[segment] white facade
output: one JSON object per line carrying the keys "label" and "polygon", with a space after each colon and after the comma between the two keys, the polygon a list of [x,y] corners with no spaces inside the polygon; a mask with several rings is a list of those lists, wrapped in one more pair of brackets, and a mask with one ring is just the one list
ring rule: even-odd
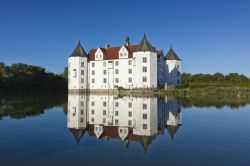
{"label": "white facade", "polygon": [[[89,135],[99,139],[105,138],[112,139],[119,139],[126,142],[131,141],[139,141],[142,136],[144,140],[155,138],[159,134],[163,134],[166,127],[172,138],[182,123],[182,115],[180,102],[178,100],[150,98],[142,98],[127,96],[120,98],[116,96],[102,95],[79,95],[69,94],[68,99],[67,127],[70,129],[75,131],[74,134],[77,135],[76,132],[79,129],[86,129]],[[78,135],[78,140],[82,138]]]}
{"label": "white facade", "polygon": [[148,41],[145,36],[139,45],[123,45],[119,47],[111,47],[92,49],[86,54],[79,42],[79,44],[71,55],[68,60],[68,87],[69,91],[73,90],[110,90],[121,87],[125,89],[152,89],[157,88],[166,84],[171,85],[176,85],[180,84],[181,70],[181,60],[179,59],[174,60],[164,59],[163,51],[157,51]]}
{"label": "white facade", "polygon": [[165,73],[166,83],[172,85],[179,85],[181,82],[181,61],[177,60],[166,60],[166,71]]}

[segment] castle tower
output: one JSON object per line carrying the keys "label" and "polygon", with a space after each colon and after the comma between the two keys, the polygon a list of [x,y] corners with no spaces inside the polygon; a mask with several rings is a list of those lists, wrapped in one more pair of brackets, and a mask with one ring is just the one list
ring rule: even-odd
{"label": "castle tower", "polygon": [[77,143],[79,143],[83,136],[86,130],[87,126],[87,119],[88,97],[85,95],[73,94],[69,94],[68,97],[68,103],[67,122],[67,127],[72,133]]}
{"label": "castle tower", "polygon": [[69,92],[78,92],[80,91],[85,92],[88,88],[88,58],[86,53],[80,43],[80,41],[79,41],[75,49],[68,59],[68,88]]}
{"label": "castle tower", "polygon": [[145,34],[143,38],[139,44],[136,50],[133,54],[134,63],[133,70],[134,71],[133,76],[133,88],[157,88],[157,55],[155,47],[154,48],[148,40]]}
{"label": "castle tower", "polygon": [[174,51],[172,47],[171,47],[167,54],[165,58],[166,67],[165,74],[165,84],[168,85],[179,85],[181,82],[181,60],[178,56]]}

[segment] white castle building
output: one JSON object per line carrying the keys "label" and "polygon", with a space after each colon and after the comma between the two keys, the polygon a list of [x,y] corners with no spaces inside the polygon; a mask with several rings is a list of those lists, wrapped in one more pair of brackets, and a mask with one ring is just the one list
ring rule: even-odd
{"label": "white castle building", "polygon": [[127,145],[131,142],[137,142],[141,144],[145,151],[156,137],[158,134],[163,135],[165,130],[166,129],[172,139],[182,124],[182,118],[181,105],[179,100],[170,99],[166,97],[161,99],[155,98],[141,97],[125,96],[122,98],[111,95],[90,95],[73,93],[68,95],[67,127],[72,133],[78,144],[87,131],[89,136],[99,139],[114,140],[121,140]]}
{"label": "white castle building", "polygon": [[181,60],[171,47],[165,57],[162,50],[158,50],[150,44],[145,35],[142,40],[138,45],[130,45],[128,36],[126,39],[124,45],[116,47],[111,47],[108,45],[104,48],[100,48],[102,47],[91,49],[88,54],[87,54],[79,42],[75,49],[68,59],[68,87],[69,91],[101,90],[107,90],[121,87],[125,89],[152,89],[165,86],[166,85],[178,85],[181,81]]}

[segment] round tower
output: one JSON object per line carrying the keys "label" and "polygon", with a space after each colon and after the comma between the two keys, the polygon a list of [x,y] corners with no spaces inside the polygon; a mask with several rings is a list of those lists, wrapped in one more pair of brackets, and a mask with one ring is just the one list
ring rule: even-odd
{"label": "round tower", "polygon": [[88,88],[88,58],[86,53],[81,45],[80,41],[79,41],[75,49],[68,59],[68,91],[71,92],[86,92]]}
{"label": "round tower", "polygon": [[181,60],[175,52],[172,47],[171,47],[166,56],[165,57],[166,70],[165,71],[165,84],[168,85],[180,85],[181,81]]}

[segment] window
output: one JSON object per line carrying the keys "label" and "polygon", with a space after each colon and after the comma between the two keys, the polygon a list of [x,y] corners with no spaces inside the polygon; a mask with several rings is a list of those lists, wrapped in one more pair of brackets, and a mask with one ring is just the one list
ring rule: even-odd
{"label": "window", "polygon": [[94,110],[91,110],[91,114],[94,114]]}
{"label": "window", "polygon": [[96,58],[98,58],[98,55],[96,55]]}
{"label": "window", "polygon": [[91,103],[91,106],[94,106],[95,104],[93,100]]}
{"label": "window", "polygon": [[128,60],[128,65],[132,65],[132,60]]}
{"label": "window", "polygon": [[118,116],[119,114],[119,112],[117,111],[115,111],[115,116]]}
{"label": "window", "polygon": [[117,68],[115,71],[115,74],[119,74],[119,70]]}
{"label": "window", "polygon": [[107,104],[104,100],[103,105],[104,106],[108,105]]}
{"label": "window", "polygon": [[130,83],[132,83],[132,78],[130,76],[128,79],[129,84]]}
{"label": "window", "polygon": [[115,78],[115,82],[118,83],[119,83],[119,78]]}
{"label": "window", "polygon": [[147,114],[143,114],[143,119],[147,119]]}
{"label": "window", "polygon": [[124,56],[127,56],[127,53],[124,53]]}
{"label": "window", "polygon": [[95,70],[92,70],[92,75],[95,75]]}
{"label": "window", "polygon": [[132,103],[130,101],[128,104],[129,109],[130,108],[132,108]]}
{"label": "window", "polygon": [[84,62],[81,62],[81,67],[84,67]]}
{"label": "window", "polygon": [[132,126],[132,120],[129,120],[128,123],[129,126]]}
{"label": "window", "polygon": [[106,75],[107,71],[105,70],[103,70],[103,74]]}
{"label": "window", "polygon": [[95,83],[95,79],[92,79],[92,83]]}
{"label": "window", "polygon": [[143,63],[147,63],[147,58],[145,57],[143,57]]}
{"label": "window", "polygon": [[131,74],[132,74],[132,69],[128,69],[128,73]]}
{"label": "window", "polygon": [[80,103],[80,106],[83,106],[84,104],[84,102],[82,100]]}
{"label": "window", "polygon": [[103,62],[103,66],[106,67],[106,62]]}
{"label": "window", "polygon": [[106,123],[106,118],[103,118],[103,123]]}
{"label": "window", "polygon": [[95,67],[95,63],[93,61],[92,63],[92,67]]}
{"label": "window", "polygon": [[119,105],[119,103],[117,102],[115,102],[115,106],[118,107]]}
{"label": "window", "polygon": [[73,114],[71,115],[75,116],[76,114],[76,107],[73,107]]}
{"label": "window", "polygon": [[84,75],[84,70],[81,70],[81,75]]}
{"label": "window", "polygon": [[115,125],[118,125],[118,120],[116,118],[115,123]]}
{"label": "window", "polygon": [[77,77],[77,74],[76,69],[73,69],[73,77]]}
{"label": "window", "polygon": [[107,81],[107,79],[105,77],[103,80],[103,83],[106,83]]}
{"label": "window", "polygon": [[82,109],[81,111],[80,109],[80,113],[82,116],[84,111]]}
{"label": "window", "polygon": [[94,118],[91,118],[91,122],[94,122]]}
{"label": "window", "polygon": [[84,78],[81,78],[81,83],[84,83]]}
{"label": "window", "polygon": [[143,78],[143,82],[147,82],[147,77],[145,76],[143,76],[142,80]]}
{"label": "window", "polygon": [[83,118],[80,118],[80,123],[83,123]]}
{"label": "window", "polygon": [[115,61],[115,65],[118,66],[119,65],[119,61]]}
{"label": "window", "polygon": [[142,70],[143,72],[147,72],[147,67],[143,67]]}
{"label": "window", "polygon": [[147,129],[147,124],[143,124],[143,129]]}
{"label": "window", "polygon": [[130,117],[132,117],[132,112],[130,110],[128,113],[129,118]]}
{"label": "window", "polygon": [[103,114],[105,117],[106,113],[106,110],[103,110]]}
{"label": "window", "polygon": [[143,110],[147,109],[147,104],[143,104]]}
{"label": "window", "polygon": [[123,54],[121,52],[120,54],[121,58]]}

